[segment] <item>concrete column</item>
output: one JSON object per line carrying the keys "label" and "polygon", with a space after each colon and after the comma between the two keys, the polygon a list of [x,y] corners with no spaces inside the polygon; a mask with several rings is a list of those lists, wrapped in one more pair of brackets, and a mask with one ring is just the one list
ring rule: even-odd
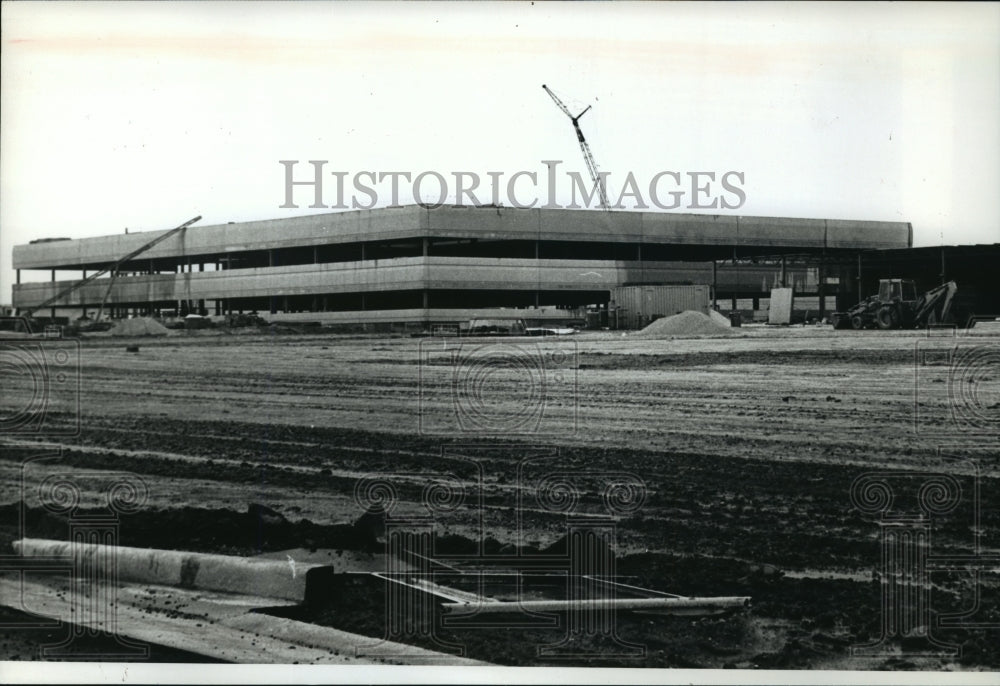
{"label": "concrete column", "polygon": [[712,284],[710,296],[712,305],[714,310],[717,294],[717,263],[713,258],[712,265]]}
{"label": "concrete column", "polygon": [[786,259],[785,255],[781,255],[781,265],[780,282],[782,287],[787,287],[787,270]]}
{"label": "concrete column", "polygon": [[199,272],[204,272],[204,263],[199,263]]}
{"label": "concrete column", "polygon": [[858,299],[859,303],[863,298],[862,287],[862,257],[859,252],[857,260],[858,260],[857,267],[857,278],[856,276],[857,283]]}
{"label": "concrete column", "polygon": [[429,239],[425,237],[422,240],[422,256],[427,257],[429,253]]}
{"label": "concrete column", "polygon": [[429,307],[429,289],[423,289],[422,294],[422,307],[425,309]]}
{"label": "concrete column", "polygon": [[313,261],[314,265],[319,263],[318,256],[318,246],[313,246]]}
{"label": "concrete column", "polygon": [[51,282],[53,282],[53,284],[56,280],[56,271],[57,270],[53,269],[51,271]]}
{"label": "concrete column", "polygon": [[825,305],[825,280],[826,276],[825,261],[825,255],[821,255],[818,272],[818,287],[817,287],[819,299],[819,318],[822,319],[825,315],[826,308]]}
{"label": "concrete column", "polygon": [[269,267],[275,267],[274,253],[273,249],[269,249],[268,251],[268,255]]}
{"label": "concrete column", "polygon": [[361,261],[365,261],[367,259],[366,254],[366,245],[365,243],[361,243]]}
{"label": "concrete column", "polygon": [[16,284],[20,284],[21,282],[21,270],[17,268],[16,273]]}

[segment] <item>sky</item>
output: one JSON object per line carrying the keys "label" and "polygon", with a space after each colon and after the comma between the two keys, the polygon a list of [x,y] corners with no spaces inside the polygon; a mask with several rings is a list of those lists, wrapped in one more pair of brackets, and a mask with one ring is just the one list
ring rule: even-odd
{"label": "sky", "polygon": [[[672,209],[725,214],[906,221],[913,224],[915,245],[1000,242],[1000,3],[791,4],[417,3],[3,3],[0,51],[0,303],[11,302],[11,246],[46,237],[81,237],[170,228],[200,214],[204,224],[313,214],[309,189],[294,191],[298,209],[285,207],[284,160],[299,160],[294,172],[308,178],[308,160],[326,160],[325,171],[357,172],[502,172],[505,179],[522,170],[539,174],[539,202],[545,202],[544,160],[561,160],[559,171],[587,172],[570,122],[540,87],[547,83],[574,112],[593,106],[580,122],[614,197],[617,183],[631,172],[643,188],[658,172],[740,172],[745,199],[737,209]],[[412,202],[411,186],[403,182],[398,202]],[[381,183],[377,207],[391,204]],[[557,194],[564,205],[570,185],[560,185]],[[23,281],[49,277],[24,272]]]}

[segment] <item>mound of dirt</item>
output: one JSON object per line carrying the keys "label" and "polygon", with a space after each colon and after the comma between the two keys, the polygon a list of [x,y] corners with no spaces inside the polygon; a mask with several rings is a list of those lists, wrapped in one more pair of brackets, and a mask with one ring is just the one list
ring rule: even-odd
{"label": "mound of dirt", "polygon": [[728,334],[732,333],[728,323],[724,325],[708,315],[695,311],[688,310],[672,316],[658,319],[634,335],[639,338],[650,338],[654,339],[675,336],[691,336]]}
{"label": "mound of dirt", "polygon": [[731,328],[732,325],[730,319],[716,310],[713,309],[709,311],[709,317],[715,322],[724,328]]}
{"label": "mound of dirt", "polygon": [[167,335],[168,329],[152,318],[133,318],[119,321],[109,333],[113,336],[156,336]]}

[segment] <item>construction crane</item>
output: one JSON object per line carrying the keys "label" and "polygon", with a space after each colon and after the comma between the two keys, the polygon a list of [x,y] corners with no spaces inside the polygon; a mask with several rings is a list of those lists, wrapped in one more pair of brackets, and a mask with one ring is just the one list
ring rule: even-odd
{"label": "construction crane", "polygon": [[29,317],[36,311],[53,305],[68,295],[107,273],[112,272],[111,281],[100,306],[102,311],[120,267],[163,241],[180,232],[201,219],[199,215],[150,241],[104,268],[68,286],[38,305],[25,310],[20,316]]}
{"label": "construction crane", "polygon": [[597,166],[579,123],[579,119],[591,109],[590,105],[574,117],[568,108],[544,83],[543,88],[562,111],[571,121],[575,131],[590,175],[595,185],[599,198],[601,208],[608,212],[610,208],[603,180],[598,172]]}

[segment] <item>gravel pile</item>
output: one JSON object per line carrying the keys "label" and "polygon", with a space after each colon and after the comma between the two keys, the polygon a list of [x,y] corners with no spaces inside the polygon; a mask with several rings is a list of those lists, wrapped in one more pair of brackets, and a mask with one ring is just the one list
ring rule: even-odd
{"label": "gravel pile", "polygon": [[640,338],[666,338],[674,336],[723,335],[733,333],[727,321],[725,325],[708,315],[695,311],[686,311],[676,315],[665,317],[657,320],[632,336]]}
{"label": "gravel pile", "polygon": [[731,328],[731,323],[730,319],[716,310],[712,309],[709,313],[710,318],[724,328]]}
{"label": "gravel pile", "polygon": [[109,333],[113,336],[159,336],[168,334],[168,329],[152,318],[133,318],[119,321]]}

